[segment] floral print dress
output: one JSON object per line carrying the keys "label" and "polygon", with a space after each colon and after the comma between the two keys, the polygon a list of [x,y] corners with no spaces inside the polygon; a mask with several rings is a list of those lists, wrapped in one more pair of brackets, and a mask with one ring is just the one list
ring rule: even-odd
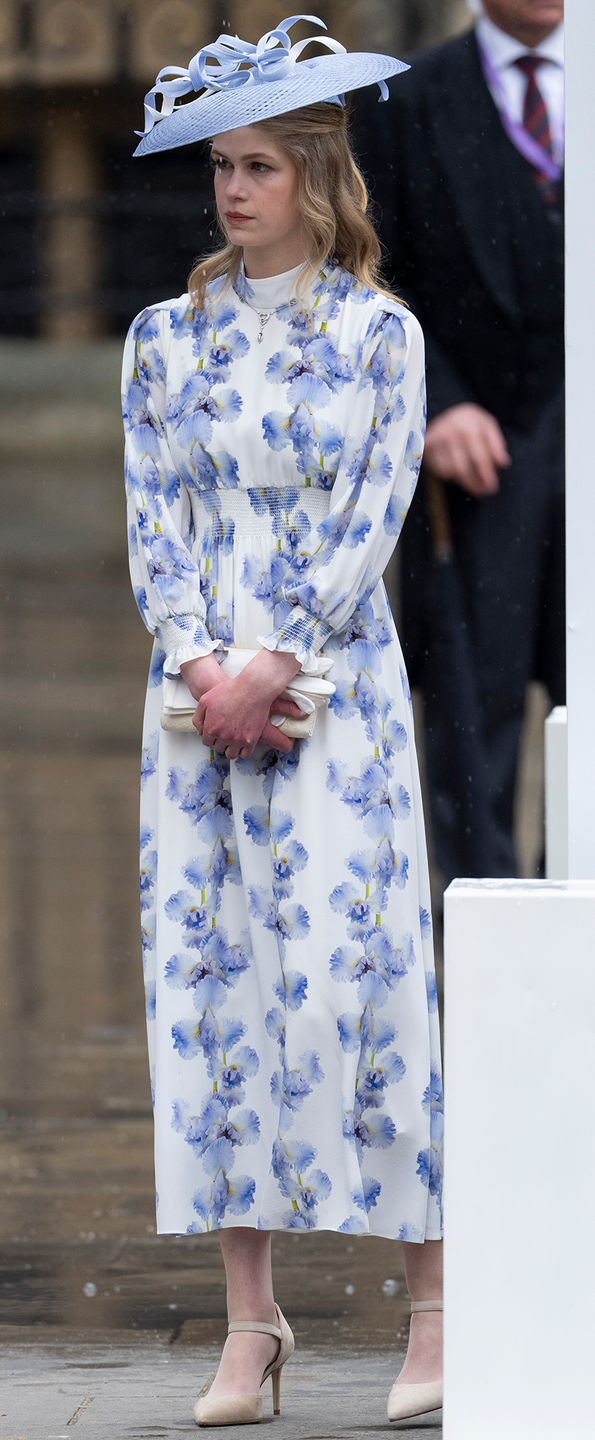
{"label": "floral print dress", "polygon": [[[186,296],[147,308],[133,323],[126,343],[123,386],[131,572],[139,609],[155,640],[147,697],[142,765],[141,900],[149,1041],[155,1112],[158,1231],[181,1234],[229,1226],[371,1233],[421,1242],[441,1235],[442,1094],[427,862],[410,699],[401,651],[381,579],[410,503],[420,465],[424,419],[423,339],[409,311],[330,264],[317,278],[307,310],[292,296],[295,272],[261,281],[212,282],[199,312]],[[223,653],[231,645],[295,652],[306,671],[319,651],[331,660],[335,692],[309,740],[296,741],[290,755],[258,749],[250,760],[230,761],[204,747],[199,737],[160,727],[162,679],[191,657]]]}

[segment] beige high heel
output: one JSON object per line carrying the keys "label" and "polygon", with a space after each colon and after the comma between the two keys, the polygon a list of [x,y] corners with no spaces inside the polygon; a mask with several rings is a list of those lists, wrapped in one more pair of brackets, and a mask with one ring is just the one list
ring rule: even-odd
{"label": "beige high heel", "polygon": [[[443,1403],[443,1380],[418,1384],[399,1384],[397,1379],[390,1392],[387,1409],[389,1421],[406,1419],[441,1408]],[[444,1302],[435,1300],[427,1301],[412,1301],[411,1312],[442,1311]]]}
{"label": "beige high heel", "polygon": [[[235,1425],[262,1421],[262,1398],[259,1392],[221,1396],[210,1399],[208,1394],[199,1397],[194,1408],[194,1417],[198,1425],[207,1426]],[[256,1332],[272,1335],[280,1341],[278,1356],[265,1369],[261,1383],[261,1389],[268,1376],[272,1376],[273,1402],[274,1415],[280,1414],[280,1384],[282,1368],[294,1350],[294,1336],[279,1307],[275,1305],[278,1322],[276,1326],[257,1321],[233,1321],[229,1323],[228,1334],[240,1332]]]}

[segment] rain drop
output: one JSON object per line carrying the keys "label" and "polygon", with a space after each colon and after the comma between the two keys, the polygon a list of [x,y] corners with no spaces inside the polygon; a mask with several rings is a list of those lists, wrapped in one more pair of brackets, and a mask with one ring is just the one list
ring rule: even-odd
{"label": "rain drop", "polygon": [[97,1294],[97,1286],[92,1282],[87,1282],[83,1288],[83,1292],[87,1297],[91,1298]]}
{"label": "rain drop", "polygon": [[348,1295],[353,1295],[355,1292],[355,1287],[351,1284],[345,1285],[345,1293]]}
{"label": "rain drop", "polygon": [[399,1282],[391,1278],[387,1278],[382,1285],[382,1293],[388,1298],[392,1298],[398,1294],[400,1287]]}

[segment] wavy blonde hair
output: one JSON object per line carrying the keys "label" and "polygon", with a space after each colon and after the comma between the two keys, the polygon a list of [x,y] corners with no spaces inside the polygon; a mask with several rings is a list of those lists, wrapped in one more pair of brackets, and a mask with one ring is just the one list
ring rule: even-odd
{"label": "wavy blonde hair", "polygon": [[[294,162],[298,179],[298,198],[308,245],[309,256],[298,276],[296,289],[299,297],[304,295],[311,281],[329,257],[364,285],[390,298],[397,299],[384,285],[381,275],[381,245],[368,215],[369,197],[365,182],[352,154],[344,108],[330,102],[319,102],[284,114],[259,121],[254,125],[277,143],[281,151]],[[237,274],[242,256],[242,247],[227,242],[223,247],[197,261],[189,277],[188,288],[194,304],[202,309],[207,284],[225,274],[231,283]]]}

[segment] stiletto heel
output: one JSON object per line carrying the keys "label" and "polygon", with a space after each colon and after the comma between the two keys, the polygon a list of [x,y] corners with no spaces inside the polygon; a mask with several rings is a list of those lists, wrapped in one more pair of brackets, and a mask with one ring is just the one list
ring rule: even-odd
{"label": "stiletto heel", "polygon": [[277,1369],[272,1372],[273,1410],[275,1415],[281,1415],[280,1404],[281,1368]]}
{"label": "stiletto heel", "polygon": [[[211,1398],[201,1392],[194,1409],[194,1418],[199,1426],[218,1426],[248,1423],[259,1423],[262,1419],[262,1400],[260,1392],[229,1395]],[[274,1335],[280,1342],[278,1355],[266,1368],[262,1376],[261,1387],[270,1374],[272,1379],[274,1415],[280,1414],[280,1377],[284,1365],[294,1350],[294,1336],[279,1307],[275,1305],[278,1322],[277,1327],[258,1321],[234,1321],[229,1323],[228,1334],[239,1332],[254,1332]]]}
{"label": "stiletto heel", "polygon": [[[442,1408],[443,1402],[443,1380],[418,1384],[399,1384],[397,1379],[390,1392],[387,1409],[389,1421],[406,1419]],[[443,1301],[412,1301],[411,1312],[442,1311]]]}

